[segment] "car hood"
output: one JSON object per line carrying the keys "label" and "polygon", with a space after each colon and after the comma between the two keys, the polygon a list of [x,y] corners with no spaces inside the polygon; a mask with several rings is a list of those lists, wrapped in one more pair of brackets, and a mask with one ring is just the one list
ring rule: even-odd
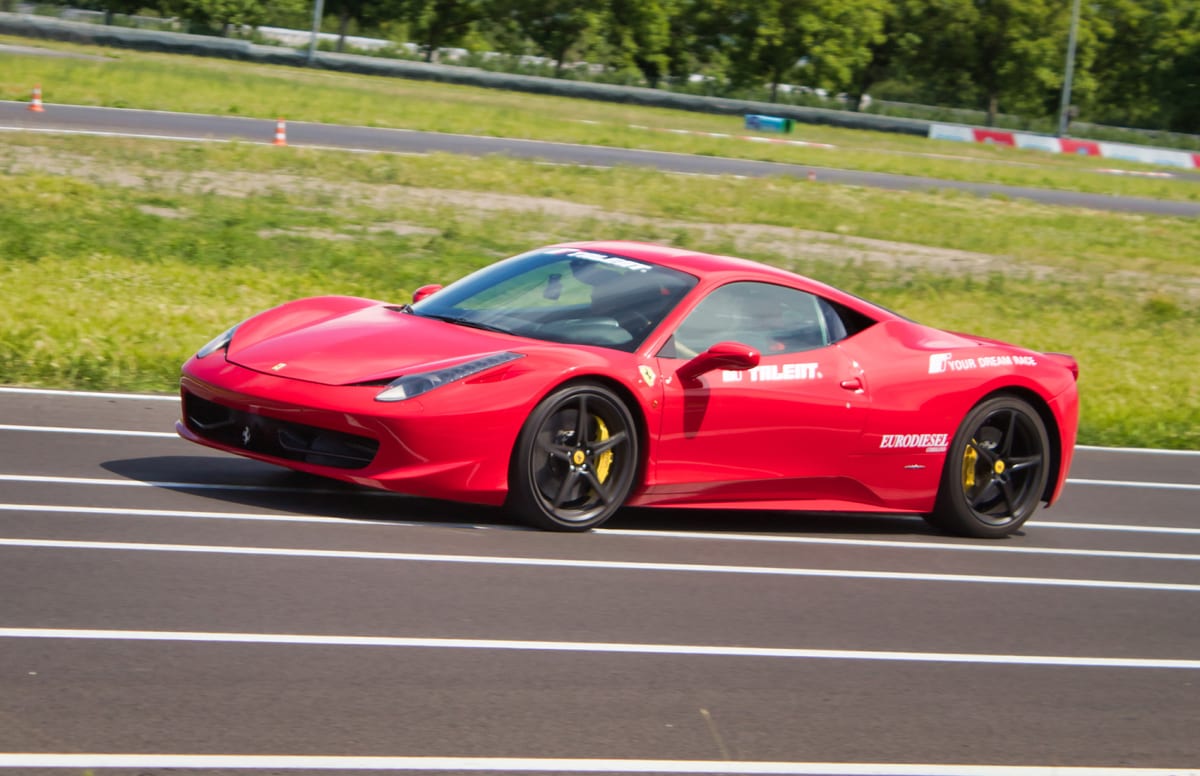
{"label": "car hood", "polygon": [[[342,385],[388,379],[435,365],[447,365],[510,349],[520,344],[519,338],[415,316],[394,305],[375,304],[368,307],[338,312],[323,308],[277,308],[242,324],[225,355],[230,362],[259,372],[328,385]],[[300,323],[307,311],[314,318]]]}

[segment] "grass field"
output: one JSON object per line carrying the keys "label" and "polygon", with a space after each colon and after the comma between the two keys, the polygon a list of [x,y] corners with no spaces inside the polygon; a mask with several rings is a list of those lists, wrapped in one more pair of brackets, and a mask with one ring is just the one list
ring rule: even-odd
{"label": "grass field", "polygon": [[[0,383],[94,389],[172,391],[183,358],[218,331],[257,310],[306,293],[348,293],[404,301],[418,284],[447,281],[499,257],[562,239],[619,237],[655,241],[746,256],[814,275],[930,324],[1002,338],[1035,348],[1071,352],[1081,360],[1084,443],[1200,448],[1200,225],[1193,219],[1106,213],[951,193],[891,192],[780,178],[761,180],[666,175],[647,170],[552,167],[518,160],[352,154],[244,144],[173,143],[0,134]],[[1092,160],[801,126],[794,136],[836,148],[795,147],[634,129],[631,125],[741,134],[735,119],[390,80],[136,53],[73,49],[112,56],[101,62],[0,54],[0,98],[28,99],[27,84],[42,83],[46,100],[445,130],[747,157],[952,178],[1189,200],[1200,194],[1197,182],[1103,175]]]}

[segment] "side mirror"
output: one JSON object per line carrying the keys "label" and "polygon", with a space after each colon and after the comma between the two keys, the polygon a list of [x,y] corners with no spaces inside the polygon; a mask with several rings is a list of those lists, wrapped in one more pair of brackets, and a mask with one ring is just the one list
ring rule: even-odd
{"label": "side mirror", "polygon": [[684,364],[675,373],[684,381],[694,380],[706,373],[717,369],[741,371],[753,368],[759,364],[760,354],[757,350],[747,345],[735,342],[718,342],[707,350]]}
{"label": "side mirror", "polygon": [[413,302],[416,303],[442,289],[444,287],[439,284],[429,284],[420,287],[413,292]]}

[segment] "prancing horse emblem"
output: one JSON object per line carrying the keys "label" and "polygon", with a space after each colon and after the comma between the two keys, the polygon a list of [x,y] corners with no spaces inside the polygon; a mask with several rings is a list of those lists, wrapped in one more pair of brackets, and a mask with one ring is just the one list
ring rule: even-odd
{"label": "prancing horse emblem", "polygon": [[241,437],[244,446],[248,446],[251,438],[251,430],[249,426],[244,426]]}

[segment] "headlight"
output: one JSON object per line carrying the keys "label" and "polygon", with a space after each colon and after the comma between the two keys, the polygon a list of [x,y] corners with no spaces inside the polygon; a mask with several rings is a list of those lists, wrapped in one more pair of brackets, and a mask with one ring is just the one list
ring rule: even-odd
{"label": "headlight", "polygon": [[230,343],[240,323],[230,328],[209,342],[198,350],[196,354],[196,358],[203,358],[219,350],[226,348]]}
{"label": "headlight", "polygon": [[375,397],[376,401],[395,402],[419,396],[443,385],[466,378],[493,367],[521,358],[523,354],[507,352],[490,355],[452,366],[434,370],[402,376],[389,384],[386,389]]}

